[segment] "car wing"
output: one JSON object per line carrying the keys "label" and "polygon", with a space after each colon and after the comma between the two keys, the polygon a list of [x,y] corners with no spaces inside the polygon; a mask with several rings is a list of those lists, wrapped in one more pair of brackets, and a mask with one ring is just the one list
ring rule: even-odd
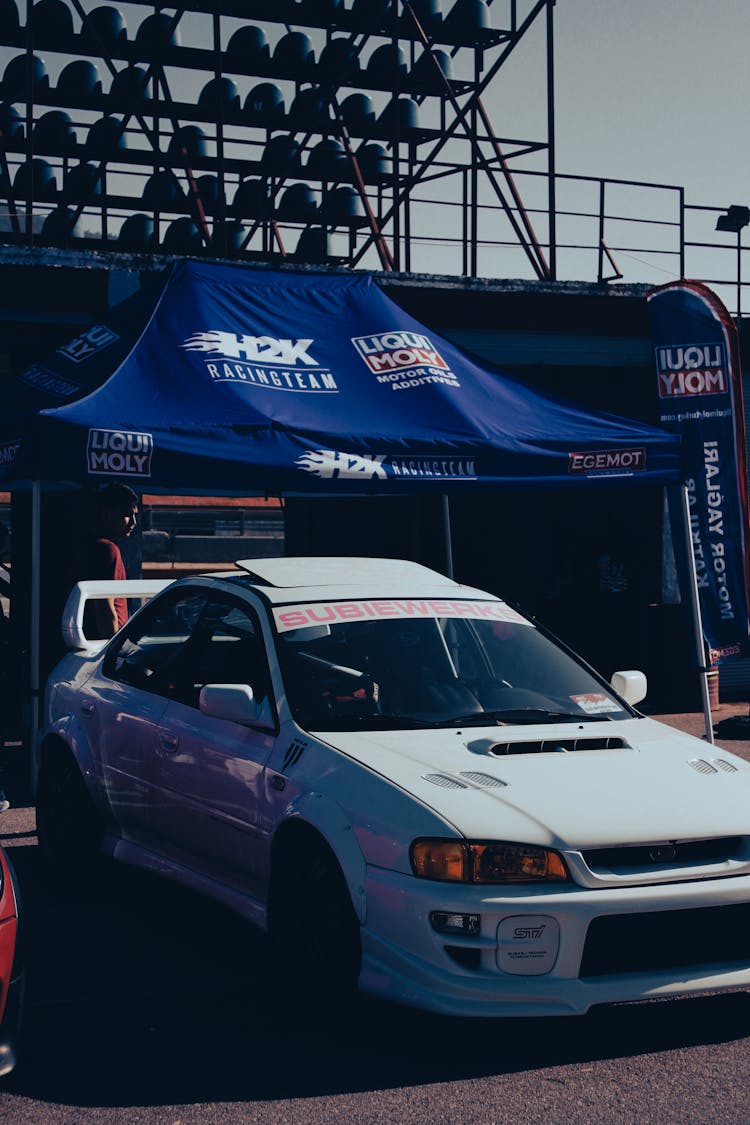
{"label": "car wing", "polygon": [[89,600],[117,597],[149,599],[173,583],[171,579],[135,579],[131,580],[88,580],[76,583],[67,600],[62,614],[62,633],[64,642],[67,648],[86,655],[93,655],[100,651],[106,641],[98,639],[87,639],[83,629],[84,609]]}

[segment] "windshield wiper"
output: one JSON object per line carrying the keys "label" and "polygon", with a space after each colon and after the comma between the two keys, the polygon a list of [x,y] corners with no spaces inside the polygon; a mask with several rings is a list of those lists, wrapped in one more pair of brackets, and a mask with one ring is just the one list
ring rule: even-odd
{"label": "windshield wiper", "polygon": [[417,729],[432,728],[439,724],[432,720],[428,720],[406,715],[377,714],[373,715],[358,715],[328,715],[309,718],[302,716],[297,719],[298,723],[307,730],[314,731],[342,731],[360,729],[382,730]]}
{"label": "windshield wiper", "polygon": [[605,714],[588,715],[584,713],[558,712],[532,707],[524,707],[480,712],[471,712],[463,715],[441,718],[421,718],[409,715],[384,714],[322,715],[310,718],[301,716],[297,720],[304,729],[312,731],[342,731],[362,729],[378,730],[438,729],[444,727],[536,724],[535,723],[611,721],[612,716]]}
{"label": "windshield wiper", "polygon": [[458,726],[463,725],[489,725],[493,724],[504,725],[544,723],[575,721],[583,722],[598,721],[611,721],[612,716],[608,714],[589,714],[582,712],[552,711],[541,708],[527,707],[500,709],[482,712],[472,712],[444,720],[440,725]]}

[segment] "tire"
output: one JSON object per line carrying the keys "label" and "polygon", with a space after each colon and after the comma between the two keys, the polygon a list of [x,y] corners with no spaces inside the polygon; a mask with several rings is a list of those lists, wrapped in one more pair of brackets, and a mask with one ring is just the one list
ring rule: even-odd
{"label": "tire", "polygon": [[338,1014],[355,1001],[361,962],[361,943],[360,928],[343,874],[334,854],[325,842],[312,832],[298,836],[291,847],[286,847],[274,871],[269,904],[269,929],[277,976],[285,982],[291,1003],[314,1007],[319,1013],[323,1004],[328,1012]]}
{"label": "tire", "polygon": [[37,818],[37,833],[40,847],[50,865],[57,869],[64,868],[78,877],[87,878],[97,874],[103,862],[100,848],[104,833],[103,823],[91,799],[77,764],[69,751],[53,748],[43,759],[38,779],[36,808]]}

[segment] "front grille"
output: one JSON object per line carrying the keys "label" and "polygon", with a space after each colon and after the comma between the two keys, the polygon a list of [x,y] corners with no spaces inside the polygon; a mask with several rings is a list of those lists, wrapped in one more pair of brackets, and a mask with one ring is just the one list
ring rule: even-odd
{"label": "front grille", "polygon": [[589,926],[579,973],[580,978],[617,974],[638,973],[674,969],[709,963],[716,965],[738,962],[750,964],[750,903],[729,906],[610,916],[594,919]]}
{"label": "front grille", "polygon": [[582,852],[583,858],[591,871],[596,873],[636,869],[647,870],[658,868],[673,869],[693,865],[721,863],[730,860],[742,860],[745,856],[744,840],[741,836],[681,842],[663,842],[657,844],[590,849]]}

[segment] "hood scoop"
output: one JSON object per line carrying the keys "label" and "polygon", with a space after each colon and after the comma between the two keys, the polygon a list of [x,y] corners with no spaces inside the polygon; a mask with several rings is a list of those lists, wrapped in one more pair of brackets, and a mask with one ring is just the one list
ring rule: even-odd
{"label": "hood scoop", "polygon": [[619,736],[607,737],[594,737],[588,736],[579,738],[555,738],[535,740],[499,742],[493,739],[484,738],[475,740],[466,744],[470,752],[497,757],[546,753],[574,752],[592,750],[632,750],[631,744],[625,739]]}

